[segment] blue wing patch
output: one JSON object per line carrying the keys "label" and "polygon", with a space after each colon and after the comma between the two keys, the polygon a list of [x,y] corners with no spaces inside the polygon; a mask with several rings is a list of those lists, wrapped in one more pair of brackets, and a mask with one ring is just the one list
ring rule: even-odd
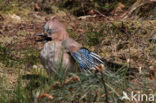
{"label": "blue wing patch", "polygon": [[79,51],[73,52],[71,54],[71,55],[79,65],[79,67],[86,70],[91,70],[89,69],[95,70],[97,66],[98,67],[100,64],[103,64],[103,61],[101,60],[102,58],[96,54],[92,52],[85,48],[82,48],[78,50]]}

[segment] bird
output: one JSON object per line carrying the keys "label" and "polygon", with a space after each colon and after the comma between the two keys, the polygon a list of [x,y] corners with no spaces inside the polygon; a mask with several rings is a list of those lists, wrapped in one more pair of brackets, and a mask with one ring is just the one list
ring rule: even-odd
{"label": "bird", "polygon": [[[61,60],[63,61],[62,66],[65,71],[68,68],[69,71],[75,72],[75,68],[77,72],[78,71],[84,71],[90,72],[95,71],[104,71],[105,69],[112,68],[119,68],[123,67],[123,65],[115,63],[108,61],[95,53],[84,47],[79,43],[73,39],[69,37],[69,35],[67,32],[65,28],[60,22],[55,19],[55,17],[51,17],[46,23],[44,26],[43,34],[38,33],[35,35],[41,37],[41,39],[37,41],[45,41],[44,47],[43,48],[40,53],[41,61],[44,66],[49,74],[50,74],[53,72],[57,73],[58,65],[60,64],[60,60]],[[78,66],[78,70],[75,67],[76,63]],[[61,58],[62,55],[62,59]]]}
{"label": "bird", "polygon": [[65,70],[69,69],[70,68],[71,68],[70,71],[74,72],[74,69],[72,69],[74,66],[74,60],[72,58],[64,48],[63,49],[62,42],[60,41],[56,41],[52,42],[47,42],[44,46],[40,53],[41,61],[41,62],[44,66],[46,68],[47,72],[49,75],[53,72],[57,73],[58,72],[57,69],[62,67]]}
{"label": "bird", "polygon": [[43,31],[43,34],[40,33],[34,34],[38,37],[36,41],[39,42],[44,41],[45,43],[40,53],[40,55],[41,63],[46,70],[49,75],[50,75],[54,72],[55,73],[57,73],[58,67],[59,69],[62,64],[62,69],[66,71],[75,72],[74,67],[75,63],[73,59],[69,54],[64,48],[62,44],[62,40],[69,38],[69,34],[66,31],[62,24],[61,24],[52,17],[51,16],[50,20],[45,23]]}

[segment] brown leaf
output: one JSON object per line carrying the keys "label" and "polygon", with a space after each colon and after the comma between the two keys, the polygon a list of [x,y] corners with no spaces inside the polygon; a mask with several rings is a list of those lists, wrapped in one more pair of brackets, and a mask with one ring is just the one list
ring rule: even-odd
{"label": "brown leaf", "polygon": [[76,83],[76,81],[80,82],[80,77],[78,76],[72,76],[72,77],[65,79],[64,83],[67,84],[73,81],[75,81]]}
{"label": "brown leaf", "polygon": [[102,64],[100,64],[98,68],[97,66],[96,69],[98,72],[103,71],[104,71],[104,65]]}
{"label": "brown leaf", "polygon": [[90,15],[91,15],[95,14],[94,10],[91,10],[87,13]]}
{"label": "brown leaf", "polygon": [[53,96],[52,96],[49,94],[43,93],[45,94],[40,94],[37,98],[38,101],[43,98],[47,97],[48,99],[53,100]]}
{"label": "brown leaf", "polygon": [[40,11],[42,9],[40,8],[38,3],[35,3],[34,7],[35,11]]}
{"label": "brown leaf", "polygon": [[61,87],[61,83],[58,81],[56,81],[52,86],[52,88],[57,88]]}

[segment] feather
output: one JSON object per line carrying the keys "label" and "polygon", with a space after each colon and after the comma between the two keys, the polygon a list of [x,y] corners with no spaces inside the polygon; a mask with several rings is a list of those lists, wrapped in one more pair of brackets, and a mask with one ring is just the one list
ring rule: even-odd
{"label": "feather", "polygon": [[101,64],[103,64],[103,60],[102,62],[101,57],[94,53],[83,47],[83,48],[80,49],[75,52],[72,52],[71,55],[79,65],[79,67],[85,70],[91,70],[89,69],[96,70],[96,66],[97,67]]}

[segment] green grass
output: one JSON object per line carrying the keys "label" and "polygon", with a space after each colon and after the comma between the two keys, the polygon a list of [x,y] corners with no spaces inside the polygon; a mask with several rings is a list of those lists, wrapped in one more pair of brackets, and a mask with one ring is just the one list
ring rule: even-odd
{"label": "green grass", "polygon": [[[78,102],[84,102],[101,101],[105,101],[105,97],[99,97],[104,94],[105,94],[104,85],[102,81],[102,75],[104,75],[103,79],[106,81],[107,88],[109,92],[109,94],[106,94],[109,96],[109,100],[111,100],[111,98],[113,98],[118,101],[118,97],[120,93],[117,91],[119,84],[125,83],[121,81],[123,80],[122,78],[118,78],[119,76],[116,77],[115,75],[106,73],[103,74],[97,73],[90,74],[82,72],[83,73],[70,73],[66,75],[60,74],[55,74],[53,75],[49,78],[48,79],[43,76],[42,75],[42,71],[40,74],[36,75],[36,78],[33,78],[33,74],[28,76],[30,76],[29,80],[27,77],[26,79],[26,74],[21,76],[20,71],[19,71],[17,83],[13,90],[13,92],[11,89],[11,91],[5,86],[1,88],[1,99],[0,99],[2,103],[31,103],[29,102],[33,103],[36,99],[35,94],[36,96],[37,92],[43,93],[47,93],[51,95],[55,98],[53,101],[54,102],[58,102],[62,101],[67,102],[73,102],[71,101]],[[77,82],[72,81],[71,83],[67,84],[64,83],[64,80],[67,78],[74,75],[75,75],[79,76],[81,81]],[[62,85],[54,88],[52,88],[52,87],[56,81],[59,81],[61,84]],[[42,100],[38,102],[41,103],[47,101],[45,98]],[[11,93],[9,98],[8,99],[7,95],[9,91]],[[111,82],[112,80],[117,81],[115,82]],[[2,83],[1,86],[3,85]],[[32,75],[32,79],[31,77]],[[23,76],[23,80],[22,78]]]}
{"label": "green grass", "polygon": [[[106,100],[106,96],[104,96],[106,93],[106,89],[108,98],[107,96],[108,101],[119,101],[119,96],[121,95],[122,91],[122,90],[127,88],[128,82],[125,78],[126,78],[125,73],[127,72],[121,70],[115,73],[106,70],[105,72],[101,72],[101,73],[97,72],[91,73],[80,72],[76,73],[67,73],[61,69],[62,67],[61,63],[57,70],[58,74],[53,74],[49,77],[48,78],[46,73],[44,69],[40,69],[39,73],[38,71],[32,70],[29,74],[26,72],[22,72],[23,70],[19,67],[21,66],[16,66],[19,68],[16,68],[18,77],[16,82],[12,88],[11,85],[13,85],[9,83],[11,78],[9,79],[7,71],[4,68],[3,73],[0,77],[0,79],[2,82],[0,85],[0,102],[3,103],[37,103],[35,102],[42,103],[47,101],[49,102],[48,98],[44,98],[39,100],[38,102],[37,98],[38,94],[47,93],[55,98],[51,101],[54,102],[94,102],[99,101],[97,102],[102,102]],[[23,61],[21,58],[22,61],[17,61],[20,62],[22,66],[24,62],[27,66],[27,63],[32,62],[32,65],[36,65],[38,62],[38,52],[35,52],[31,49],[26,51],[25,59],[24,57]],[[78,76],[80,79],[80,81],[74,81],[74,80],[68,83],[65,83],[65,80],[73,76]],[[7,56],[7,60],[9,60],[8,54],[6,48],[2,47],[1,48],[1,52]],[[57,82],[61,83],[59,85],[55,86],[53,85]]]}
{"label": "green grass", "polygon": [[[14,88],[9,88],[10,86],[9,82],[5,76],[5,73],[3,77],[3,83],[0,84],[0,102],[3,103],[40,103],[49,102],[47,103],[54,102],[52,103],[59,102],[88,102],[86,103],[93,102],[102,102],[106,101],[106,96],[108,96],[107,101],[115,103],[123,103],[127,101],[122,101],[120,100],[123,91],[129,93],[132,91],[140,91],[143,93],[149,93],[150,86],[152,85],[156,85],[156,84],[148,84],[151,83],[155,83],[142,78],[144,77],[141,74],[137,76],[137,79],[140,79],[138,83],[133,82],[127,79],[126,73],[125,69],[120,68],[117,72],[112,72],[108,70],[105,70],[105,72],[99,72],[87,73],[83,72],[75,73],[63,73],[65,72],[58,69],[61,72],[57,74],[53,74],[49,77],[46,76],[44,69],[41,69],[39,74],[33,73],[29,74],[21,73],[20,69],[19,68],[17,82]],[[37,100],[37,96],[42,93],[46,93],[54,97],[52,98],[54,98],[51,102],[47,97]],[[65,83],[64,80],[67,79],[73,76],[78,76],[80,79],[80,81],[74,81],[74,80],[68,83]],[[60,84],[54,86],[55,82],[59,82]],[[154,90],[154,86],[152,89]]]}
{"label": "green grass", "polygon": [[[14,46],[13,44],[11,48],[8,48],[2,45],[0,45],[0,62],[7,67],[18,67],[18,68],[22,66],[23,65],[29,68],[38,63],[40,63],[39,54],[40,52],[32,48],[31,47],[26,50],[21,50],[11,49],[15,47]],[[17,55],[20,55],[20,57],[18,56]],[[16,53],[16,56],[15,54]]]}

